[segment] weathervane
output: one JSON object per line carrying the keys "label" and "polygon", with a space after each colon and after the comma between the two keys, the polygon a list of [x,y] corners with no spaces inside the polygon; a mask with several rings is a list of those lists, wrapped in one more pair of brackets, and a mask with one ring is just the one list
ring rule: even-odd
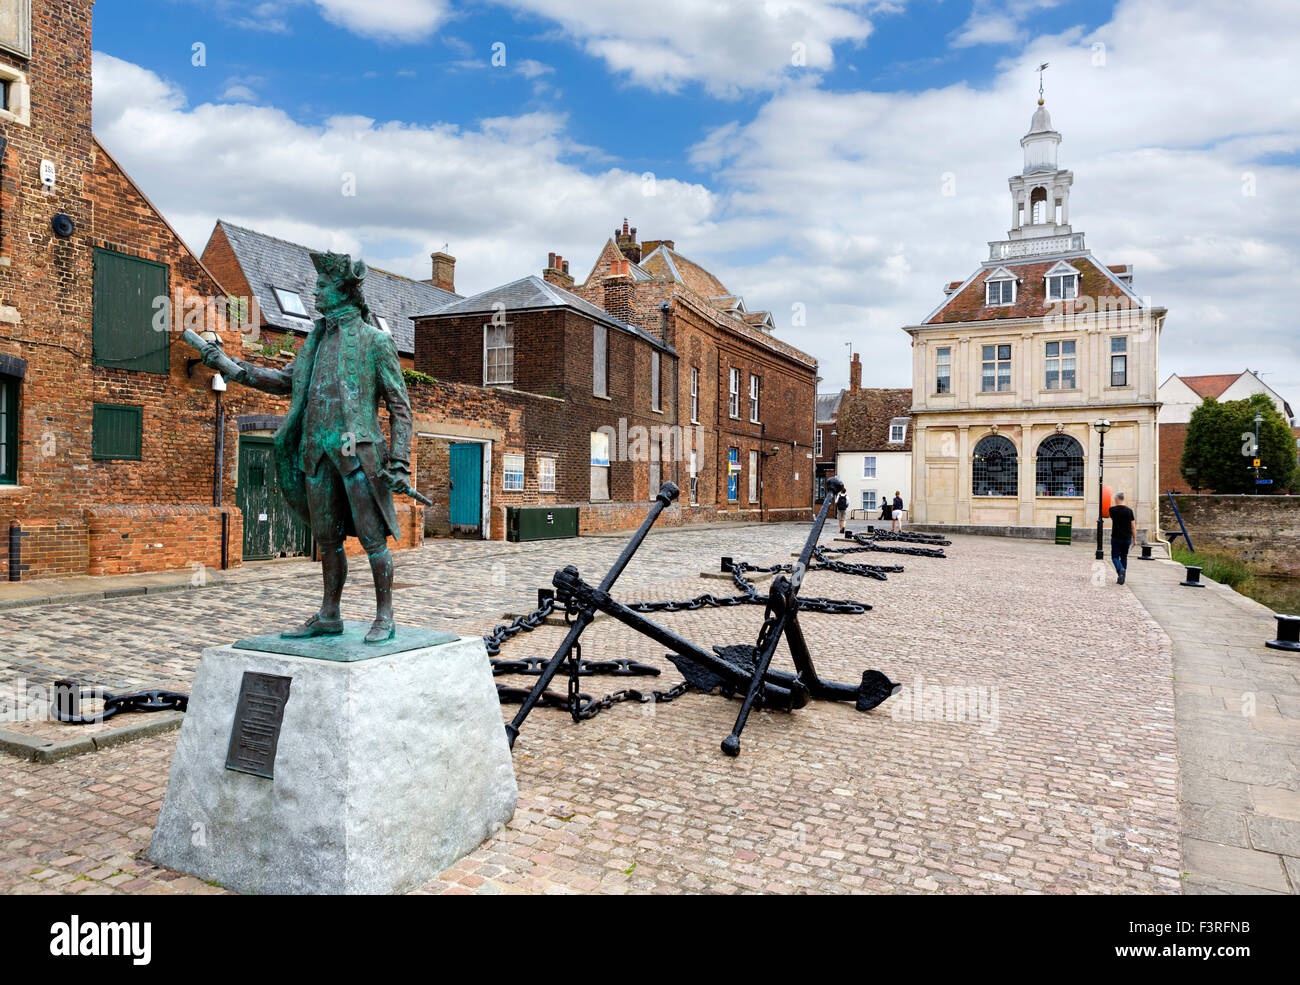
{"label": "weathervane", "polygon": [[1043,72],[1049,67],[1049,63],[1044,62],[1038,67],[1039,78],[1039,97],[1038,101],[1039,105],[1044,105]]}

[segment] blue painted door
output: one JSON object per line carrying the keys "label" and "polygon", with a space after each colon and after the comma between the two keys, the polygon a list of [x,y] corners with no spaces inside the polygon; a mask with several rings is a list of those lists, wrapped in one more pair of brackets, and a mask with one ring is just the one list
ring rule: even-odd
{"label": "blue painted door", "polygon": [[727,497],[729,501],[736,501],[738,497],[739,471],[739,448],[731,447],[728,453]]}
{"label": "blue painted door", "polygon": [[451,443],[449,453],[451,490],[450,495],[449,521],[453,526],[478,527],[481,521],[481,494],[482,460],[481,445],[474,443]]}

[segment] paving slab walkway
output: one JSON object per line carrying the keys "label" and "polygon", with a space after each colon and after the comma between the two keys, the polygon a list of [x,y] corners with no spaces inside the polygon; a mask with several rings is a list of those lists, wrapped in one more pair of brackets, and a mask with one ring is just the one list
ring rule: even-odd
{"label": "paving slab walkway", "polygon": [[1300,654],[1266,648],[1264,641],[1276,637],[1274,614],[1264,606],[1212,581],[1203,590],[1180,586],[1185,569],[1171,561],[1132,564],[1127,586],[1171,638],[1175,701],[1175,731],[1179,762],[1179,806],[1185,892],[1189,894],[1300,893]]}

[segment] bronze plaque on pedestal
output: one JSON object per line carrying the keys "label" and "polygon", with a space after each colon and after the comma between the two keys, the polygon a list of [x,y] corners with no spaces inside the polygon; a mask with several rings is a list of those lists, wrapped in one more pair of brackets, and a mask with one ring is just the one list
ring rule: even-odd
{"label": "bronze plaque on pedestal", "polygon": [[284,711],[289,695],[292,678],[248,671],[243,674],[227,755],[226,768],[267,778],[273,778],[274,763]]}

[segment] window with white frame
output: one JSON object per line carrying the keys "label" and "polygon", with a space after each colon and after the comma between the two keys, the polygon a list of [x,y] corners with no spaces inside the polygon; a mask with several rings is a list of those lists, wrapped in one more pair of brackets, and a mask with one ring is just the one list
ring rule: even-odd
{"label": "window with white frame", "polygon": [[602,397],[608,396],[608,329],[605,325],[595,324],[593,328],[593,394]]}
{"label": "window with white frame", "polygon": [[1015,289],[1016,283],[1014,279],[1006,278],[986,281],[986,303],[990,306],[1001,306],[1014,304],[1015,299]]}
{"label": "window with white frame", "polygon": [[513,326],[508,324],[486,324],[484,328],[484,385],[508,385],[513,383]]}
{"label": "window with white frame", "polygon": [[1063,273],[1050,275],[1046,278],[1047,296],[1049,302],[1074,299],[1078,296],[1078,273]]}
{"label": "window with white frame", "polygon": [[906,425],[902,423],[891,423],[889,437],[889,442],[895,444],[904,442],[906,434]]}
{"label": "window with white frame", "polygon": [[1110,366],[1111,378],[1110,385],[1114,387],[1127,386],[1127,337],[1112,337],[1110,345]]}
{"label": "window with white frame", "polygon": [[608,432],[590,432],[590,445],[591,501],[609,500],[610,445]]}
{"label": "window with white frame", "polygon": [[690,372],[690,420],[694,423],[698,423],[699,419],[699,372],[698,368],[692,368]]}
{"label": "window with white frame", "polygon": [[814,436],[814,458],[821,458],[823,451],[823,432],[821,428],[816,428]]}
{"label": "window with white frame", "polygon": [[1045,346],[1046,364],[1046,389],[1072,390],[1076,388],[1076,340],[1048,341]]}
{"label": "window with white frame", "polygon": [[750,421],[755,423],[759,422],[759,415],[760,409],[759,405],[760,383],[760,378],[754,374],[750,374],[750,399],[749,401]]}
{"label": "window with white frame", "polygon": [[878,509],[877,498],[877,490],[863,490],[861,494],[861,508],[869,513],[873,513]]}
{"label": "window with white frame", "polygon": [[951,347],[937,347],[936,352],[936,394],[945,394],[951,392]]}
{"label": "window with white frame", "polygon": [[1011,390],[1011,344],[1006,344],[982,345],[982,375],[981,388],[982,392],[1006,392]]}
{"label": "window with white frame", "polygon": [[732,368],[729,373],[729,391],[730,401],[729,414],[731,418],[739,418],[740,369]]}
{"label": "window with white frame", "polygon": [[873,455],[864,456],[862,477],[875,479],[877,475],[877,457]]}
{"label": "window with white frame", "polygon": [[516,453],[505,453],[503,457],[503,491],[523,491],[524,485],[525,455]]}
{"label": "window with white frame", "polygon": [[660,376],[660,353],[657,351],[652,351],[651,356],[651,366],[650,370],[651,378],[651,405],[653,409],[657,411],[661,409]]}
{"label": "window with white frame", "polygon": [[556,459],[549,456],[538,456],[538,492],[556,492]]}

